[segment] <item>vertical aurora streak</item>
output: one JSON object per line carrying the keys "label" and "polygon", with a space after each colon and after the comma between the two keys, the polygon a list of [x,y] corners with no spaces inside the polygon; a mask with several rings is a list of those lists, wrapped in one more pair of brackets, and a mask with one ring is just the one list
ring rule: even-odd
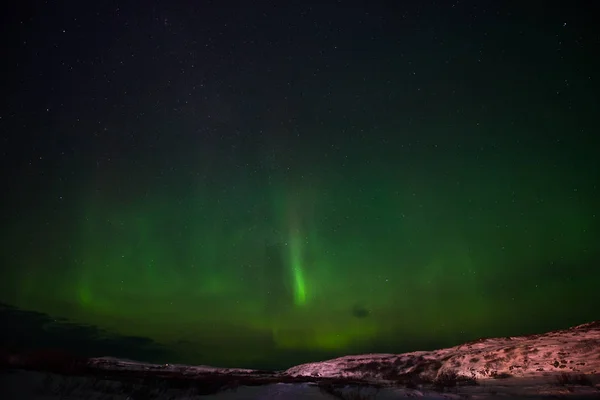
{"label": "vertical aurora streak", "polygon": [[301,306],[305,304],[307,300],[306,285],[304,275],[304,269],[302,251],[302,241],[299,232],[290,232],[290,242],[289,251],[290,255],[289,259],[289,263],[292,270],[294,285],[294,301],[297,306]]}

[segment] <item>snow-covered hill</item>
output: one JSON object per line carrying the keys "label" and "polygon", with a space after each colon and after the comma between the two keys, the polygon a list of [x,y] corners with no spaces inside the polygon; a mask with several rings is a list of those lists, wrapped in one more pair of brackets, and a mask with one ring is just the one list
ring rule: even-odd
{"label": "snow-covered hill", "polygon": [[108,357],[80,359],[60,351],[48,350],[15,354],[3,352],[0,359],[0,399],[56,398],[93,399],[97,398],[194,399],[282,399],[368,398],[380,400],[413,397],[436,399],[467,397],[482,399],[511,396],[523,396],[539,399],[557,395],[579,399],[600,398],[600,321],[563,330],[528,336],[482,339],[446,349],[398,354],[368,354],[347,356],[325,361],[299,365],[284,371],[260,371],[247,369],[146,363]]}
{"label": "snow-covered hill", "polygon": [[569,329],[528,336],[482,339],[445,349],[398,354],[369,354],[357,356],[347,356],[327,361],[298,365],[285,371],[290,376],[343,377],[374,380],[428,382],[448,376],[453,376],[466,381],[472,380],[476,381],[514,377],[523,378],[558,376],[564,373],[580,375],[600,374],[600,321],[577,326]]}

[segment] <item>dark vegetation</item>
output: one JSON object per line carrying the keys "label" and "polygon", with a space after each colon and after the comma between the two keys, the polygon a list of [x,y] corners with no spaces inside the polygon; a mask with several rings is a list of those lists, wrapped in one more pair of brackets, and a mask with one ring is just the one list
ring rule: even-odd
{"label": "dark vegetation", "polygon": [[459,386],[474,386],[478,384],[475,378],[459,375],[454,371],[446,371],[439,374],[433,383],[435,390],[442,391]]}
{"label": "dark vegetation", "polygon": [[596,339],[583,339],[578,341],[578,342],[573,348],[574,351],[585,353],[596,351],[600,352],[600,340]]}
{"label": "dark vegetation", "polygon": [[466,346],[466,347],[486,342],[490,338],[481,338],[469,341],[468,341],[462,344],[461,347]]}
{"label": "dark vegetation", "polygon": [[442,361],[426,359],[420,356],[404,359],[399,358],[393,363],[370,362],[346,369],[349,372],[359,373],[368,378],[375,378],[387,380],[397,384],[411,388],[415,388],[420,385],[433,383],[433,378],[442,366]]}
{"label": "dark vegetation", "polygon": [[562,373],[556,377],[556,384],[560,386],[574,385],[585,386],[593,386],[593,384],[589,377],[584,374],[574,374]]}
{"label": "dark vegetation", "polygon": [[390,381],[394,384],[405,387],[409,389],[415,389],[426,386],[430,387],[438,391],[442,391],[460,386],[470,386],[477,385],[477,381],[474,377],[470,377],[459,375],[455,372],[450,370],[439,373],[443,365],[442,361],[434,359],[427,359],[421,356],[414,357],[405,359],[399,358],[393,363],[387,363],[371,362],[358,365],[347,370],[350,372],[359,372],[367,377],[384,379]]}
{"label": "dark vegetation", "polygon": [[509,373],[505,372],[498,373],[497,371],[493,371],[490,375],[493,379],[507,379],[513,377],[513,375]]}
{"label": "dark vegetation", "polygon": [[583,325],[575,329],[575,331],[584,332],[588,332],[594,330],[600,330],[600,320],[596,321],[594,321]]}

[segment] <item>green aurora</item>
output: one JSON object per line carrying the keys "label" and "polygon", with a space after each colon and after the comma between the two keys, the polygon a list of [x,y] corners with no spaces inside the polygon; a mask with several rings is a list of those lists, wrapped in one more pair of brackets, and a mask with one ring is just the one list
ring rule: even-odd
{"label": "green aurora", "polygon": [[[345,2],[302,2],[276,7],[269,2],[241,2],[234,11],[226,2],[119,2],[119,8],[109,4],[67,1],[32,5],[13,1],[16,12],[6,12],[5,81],[0,118],[0,202],[0,304],[48,316],[64,326],[43,325],[41,335],[78,333],[76,327],[93,327],[134,343],[150,342],[167,350],[164,356],[147,355],[150,361],[244,367],[279,368],[351,353],[416,351],[454,345],[484,336],[506,336],[548,331],[600,319],[600,168],[598,122],[600,99],[597,22],[581,3],[546,8],[529,2]],[[17,324],[0,331],[0,346],[42,341]],[[130,356],[72,340],[72,349],[99,356]]]}
{"label": "green aurora", "polygon": [[[50,228],[41,228],[28,248],[17,255],[20,268],[13,270],[10,281],[14,289],[4,288],[2,301],[126,335],[144,336],[176,348],[180,342],[192,348],[182,360],[257,365],[276,354],[335,354],[374,350],[405,350],[434,343],[450,344],[487,334],[512,334],[557,326],[556,317],[575,323],[598,317],[592,309],[576,305],[586,303],[597,285],[600,272],[587,266],[597,260],[598,224],[588,176],[553,174],[551,165],[532,166],[515,159],[510,165],[479,162],[478,169],[469,169],[466,153],[459,163],[446,163],[441,171],[406,171],[402,168],[385,173],[377,166],[328,180],[310,173],[289,179],[284,174],[264,180],[230,180],[220,191],[199,182],[186,196],[148,187],[143,195],[120,195],[126,188],[114,182],[115,191],[85,190],[69,213],[73,230],[48,239],[62,244],[63,253],[38,242],[62,221],[48,221]],[[23,237],[12,237],[20,246],[31,233],[21,230]],[[125,175],[122,182],[137,178]]]}

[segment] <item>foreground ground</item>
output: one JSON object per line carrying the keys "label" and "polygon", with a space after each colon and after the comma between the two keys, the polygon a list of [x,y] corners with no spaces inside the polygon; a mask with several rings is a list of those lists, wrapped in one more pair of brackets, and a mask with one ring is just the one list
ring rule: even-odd
{"label": "foreground ground", "polygon": [[129,400],[176,399],[374,399],[381,400],[414,397],[425,399],[553,398],[600,399],[600,321],[563,330],[530,336],[484,339],[446,349],[399,354],[369,354],[348,356],[326,361],[295,366],[285,371],[266,371],[214,368],[205,366],[157,365],[110,358],[76,359],[59,352],[28,352],[4,355],[0,377],[0,398],[4,400],[53,399],[125,399]]}

